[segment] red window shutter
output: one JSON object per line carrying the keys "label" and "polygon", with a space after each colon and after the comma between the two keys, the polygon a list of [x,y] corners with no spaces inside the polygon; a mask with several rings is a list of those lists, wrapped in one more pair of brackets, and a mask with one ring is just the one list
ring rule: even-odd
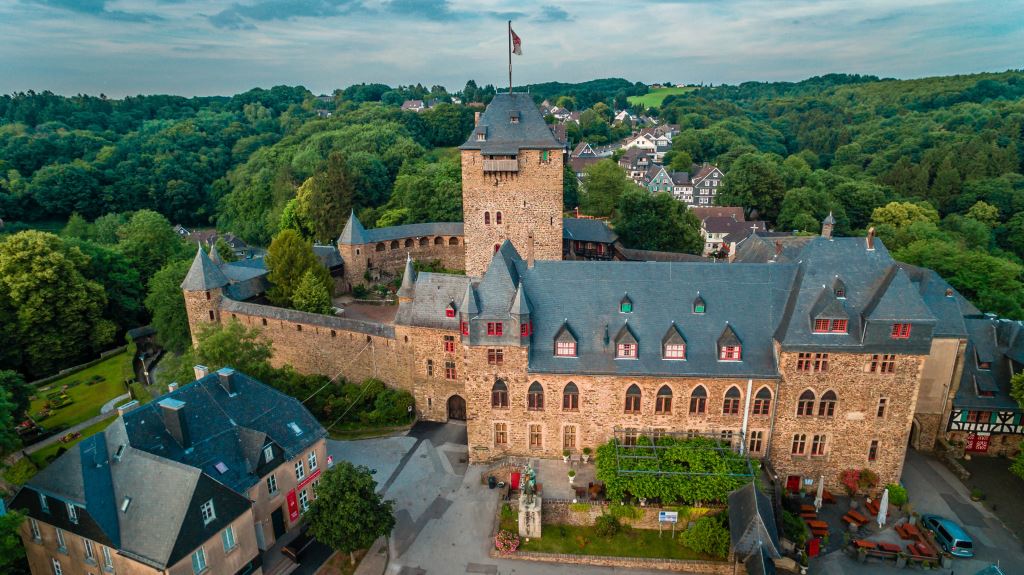
{"label": "red window shutter", "polygon": [[462,323],[461,321],[461,329],[462,335],[467,336],[469,335],[469,326],[468,322],[463,321]]}

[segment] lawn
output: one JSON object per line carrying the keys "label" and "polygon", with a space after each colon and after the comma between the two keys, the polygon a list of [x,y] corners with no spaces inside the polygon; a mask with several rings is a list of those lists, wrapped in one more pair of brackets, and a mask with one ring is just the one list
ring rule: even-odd
{"label": "lawn", "polygon": [[[66,391],[72,402],[64,407],[53,410],[50,416],[42,419],[36,419],[36,423],[48,429],[69,427],[99,414],[102,406],[110,400],[126,392],[123,382],[124,376],[124,365],[129,359],[126,353],[118,353],[95,365],[57,380],[39,389],[36,398],[31,401],[30,414],[35,418],[43,409],[44,404],[48,401],[47,394],[60,390],[65,385],[75,384]],[[96,375],[104,379],[96,383],[90,383]]]}
{"label": "lawn", "polygon": [[642,96],[629,96],[627,101],[631,104],[641,104],[646,107],[660,107],[665,98],[671,95],[676,95],[681,94],[695,90],[697,87],[689,86],[677,86],[657,89],[653,90]]}
{"label": "lawn", "polygon": [[86,438],[103,430],[112,423],[117,416],[115,411],[111,416],[91,426],[85,428],[80,432],[81,436],[67,443],[57,442],[31,454],[29,456],[34,464],[40,469],[46,467],[49,463],[50,456],[56,456],[57,451],[62,447],[69,449]]}

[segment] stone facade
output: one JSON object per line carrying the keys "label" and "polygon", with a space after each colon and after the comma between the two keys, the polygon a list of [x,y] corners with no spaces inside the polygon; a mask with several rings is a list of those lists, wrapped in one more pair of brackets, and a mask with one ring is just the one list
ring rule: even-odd
{"label": "stone facade", "polygon": [[455,270],[463,268],[465,257],[465,246],[462,236],[452,235],[424,235],[365,244],[346,244],[339,242],[337,247],[345,263],[345,272],[341,287],[347,292],[357,285],[365,285],[393,279],[400,273],[408,256],[419,262],[439,262],[443,268]]}
{"label": "stone facade", "polygon": [[535,259],[560,260],[562,256],[563,225],[561,216],[563,207],[563,154],[561,149],[541,150],[521,149],[518,155],[510,159],[518,163],[518,171],[484,172],[484,161],[492,161],[474,149],[461,151],[463,198],[464,232],[466,242],[465,271],[469,276],[482,276],[497,246],[507,239],[524,256],[530,254],[532,234],[532,252]]}

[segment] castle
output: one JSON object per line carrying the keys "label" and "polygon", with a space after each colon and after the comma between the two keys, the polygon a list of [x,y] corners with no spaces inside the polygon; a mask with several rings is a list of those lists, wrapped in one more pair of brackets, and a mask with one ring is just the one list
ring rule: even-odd
{"label": "castle", "polygon": [[[769,464],[790,491],[813,487],[822,477],[827,488],[839,489],[843,469],[874,469],[883,484],[899,481],[907,445],[929,450],[953,425],[954,400],[963,393],[969,335],[968,318],[984,317],[934,272],[896,262],[878,238],[832,238],[832,221],[825,220],[821,236],[774,238],[755,232],[738,245],[731,264],[690,261],[564,261],[570,226],[562,217],[563,145],[554,138],[528,93],[496,94],[461,150],[464,221],[365,230],[353,213],[335,247],[316,247],[323,261],[340,271],[339,282],[348,287],[405,268],[397,305],[364,314],[354,305],[335,317],[261,305],[265,271],[249,263],[228,264],[199,251],[182,286],[192,333],[203,323],[237,321],[260,330],[274,345],[274,363],[357,381],[372,376],[413,393],[421,420],[466,420],[471,462],[487,461],[507,455],[553,457],[599,445],[614,436],[629,444],[639,436],[667,433],[710,434]],[[998,419],[1009,438],[1021,433],[1020,413],[1003,402]],[[463,268],[467,275],[415,272],[411,258],[441,261],[446,268]]]}

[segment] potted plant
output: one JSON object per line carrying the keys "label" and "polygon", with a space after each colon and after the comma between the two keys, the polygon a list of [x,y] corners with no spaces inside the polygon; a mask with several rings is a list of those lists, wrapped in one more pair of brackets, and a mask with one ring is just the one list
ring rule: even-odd
{"label": "potted plant", "polygon": [[569,460],[570,455],[570,451],[568,449],[564,449],[562,453],[563,458],[563,462],[567,463]]}
{"label": "potted plant", "polygon": [[571,484],[573,484],[575,479],[576,473],[576,471],[572,469],[571,468],[568,472],[568,477],[570,485]]}
{"label": "potted plant", "polygon": [[901,569],[907,567],[908,558],[907,554],[902,551],[897,554],[896,563],[897,568]]}
{"label": "potted plant", "polygon": [[584,447],[582,451],[582,460],[585,464],[586,463],[588,462],[592,451],[590,447]]}
{"label": "potted plant", "polygon": [[859,487],[860,479],[860,471],[853,469],[846,469],[842,475],[841,482],[850,500],[850,509],[856,509],[857,506],[856,497]]}
{"label": "potted plant", "polygon": [[806,575],[808,570],[809,564],[809,558],[807,552],[802,552],[800,559],[800,575]]}

